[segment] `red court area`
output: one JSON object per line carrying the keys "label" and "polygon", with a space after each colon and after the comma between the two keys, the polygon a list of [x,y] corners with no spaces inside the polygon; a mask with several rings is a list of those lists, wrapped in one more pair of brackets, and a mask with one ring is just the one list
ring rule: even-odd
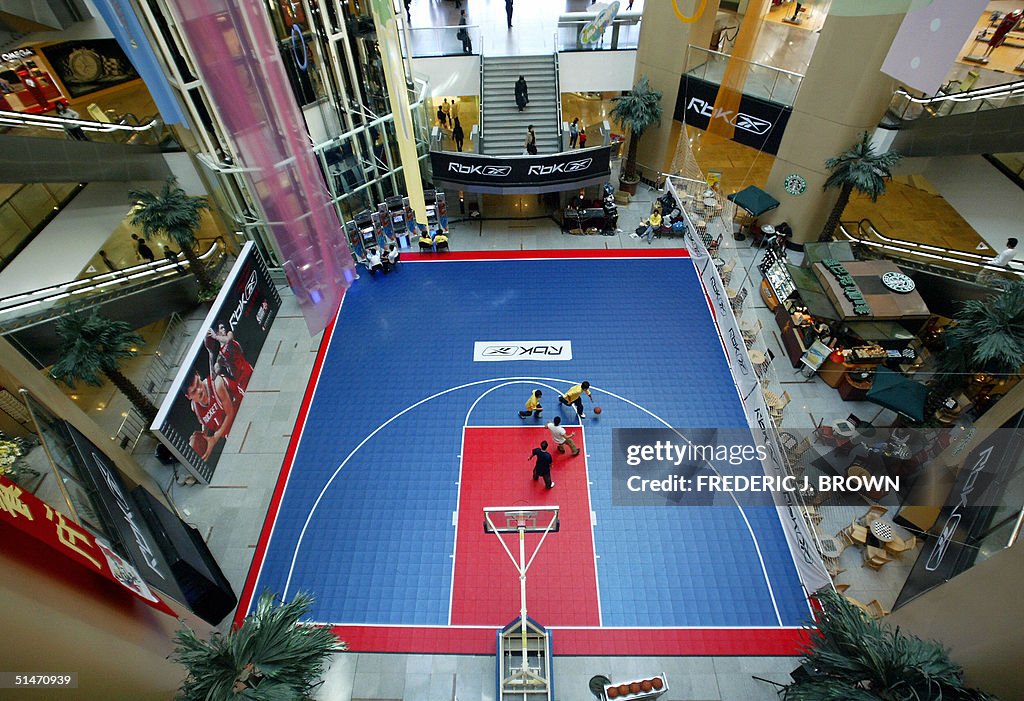
{"label": "red court area", "polygon": [[[451,616],[452,625],[504,626],[519,615],[520,601],[519,579],[516,568],[494,534],[483,531],[483,508],[493,506],[558,505],[561,529],[548,535],[527,574],[528,615],[548,626],[598,626],[600,620],[589,494],[582,430],[579,426],[568,428],[581,452],[575,457],[557,452],[546,428],[529,426],[505,428],[466,428],[464,432]],[[528,456],[545,439],[554,460],[551,474],[556,487],[547,491],[542,480],[532,481],[533,460]],[[526,559],[533,553],[542,534],[532,533],[526,535]],[[514,557],[519,555],[518,534],[502,535]]]}

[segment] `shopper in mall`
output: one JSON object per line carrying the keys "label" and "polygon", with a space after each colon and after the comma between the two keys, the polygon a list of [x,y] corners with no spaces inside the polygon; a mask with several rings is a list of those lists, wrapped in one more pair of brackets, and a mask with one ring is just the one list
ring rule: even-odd
{"label": "shopper in mall", "polygon": [[524,110],[529,101],[528,94],[528,86],[523,75],[520,75],[515,84],[514,90],[516,103],[520,112]]}

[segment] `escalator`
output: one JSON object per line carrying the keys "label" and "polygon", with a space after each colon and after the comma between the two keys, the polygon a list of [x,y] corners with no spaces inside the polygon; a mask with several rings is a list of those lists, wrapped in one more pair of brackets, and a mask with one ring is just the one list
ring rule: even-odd
{"label": "escalator", "polygon": [[162,154],[184,150],[159,118],[140,120],[129,114],[113,121],[101,113],[106,120],[67,119],[49,115],[20,113],[0,110],[0,182],[30,183],[153,180],[164,180],[170,173]]}
{"label": "escalator", "polygon": [[[1013,280],[1024,280],[1024,264],[1012,260],[1007,267],[990,266],[991,257],[971,252],[959,251],[892,237],[882,233],[867,218],[857,222],[841,222],[835,240],[850,241],[860,259],[887,259],[894,262],[915,281],[918,291],[933,314],[952,317],[959,303],[966,300],[987,298],[1000,289],[1001,285]],[[978,275],[983,269],[992,273],[978,282]]]}
{"label": "escalator", "polygon": [[879,128],[897,131],[891,148],[908,157],[985,154],[1024,151],[1024,131],[1019,128],[1024,121],[1024,80],[1012,83],[938,95],[933,97],[917,97],[902,88],[896,91]]}
{"label": "escalator", "polygon": [[[198,285],[194,276],[188,269],[188,261],[183,258],[176,262],[165,259],[143,263],[118,271],[102,273],[0,299],[0,335],[20,349],[24,355],[39,367],[47,367],[58,358],[60,340],[56,333],[56,322],[71,310],[77,313],[94,310],[111,319],[126,321],[133,328],[140,328],[177,312],[193,307],[197,302]],[[220,273],[227,258],[225,242],[219,238],[198,256],[213,276]]]}

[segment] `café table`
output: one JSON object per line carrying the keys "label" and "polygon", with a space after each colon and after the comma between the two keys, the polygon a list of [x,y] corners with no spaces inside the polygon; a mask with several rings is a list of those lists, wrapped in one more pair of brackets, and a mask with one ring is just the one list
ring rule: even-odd
{"label": "caf\u00e9 table", "polygon": [[885,519],[877,519],[870,522],[869,529],[874,536],[882,543],[891,542],[895,539],[896,535],[894,529],[894,523]]}

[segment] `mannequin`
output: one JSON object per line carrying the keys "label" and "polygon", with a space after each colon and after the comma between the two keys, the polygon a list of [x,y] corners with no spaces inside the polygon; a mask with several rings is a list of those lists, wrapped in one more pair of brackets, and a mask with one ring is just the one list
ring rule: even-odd
{"label": "mannequin", "polygon": [[1002,20],[988,41],[988,47],[983,55],[986,57],[990,56],[994,50],[1003,44],[1008,33],[1014,29],[1024,16],[1024,9],[1018,9],[1007,13]]}

